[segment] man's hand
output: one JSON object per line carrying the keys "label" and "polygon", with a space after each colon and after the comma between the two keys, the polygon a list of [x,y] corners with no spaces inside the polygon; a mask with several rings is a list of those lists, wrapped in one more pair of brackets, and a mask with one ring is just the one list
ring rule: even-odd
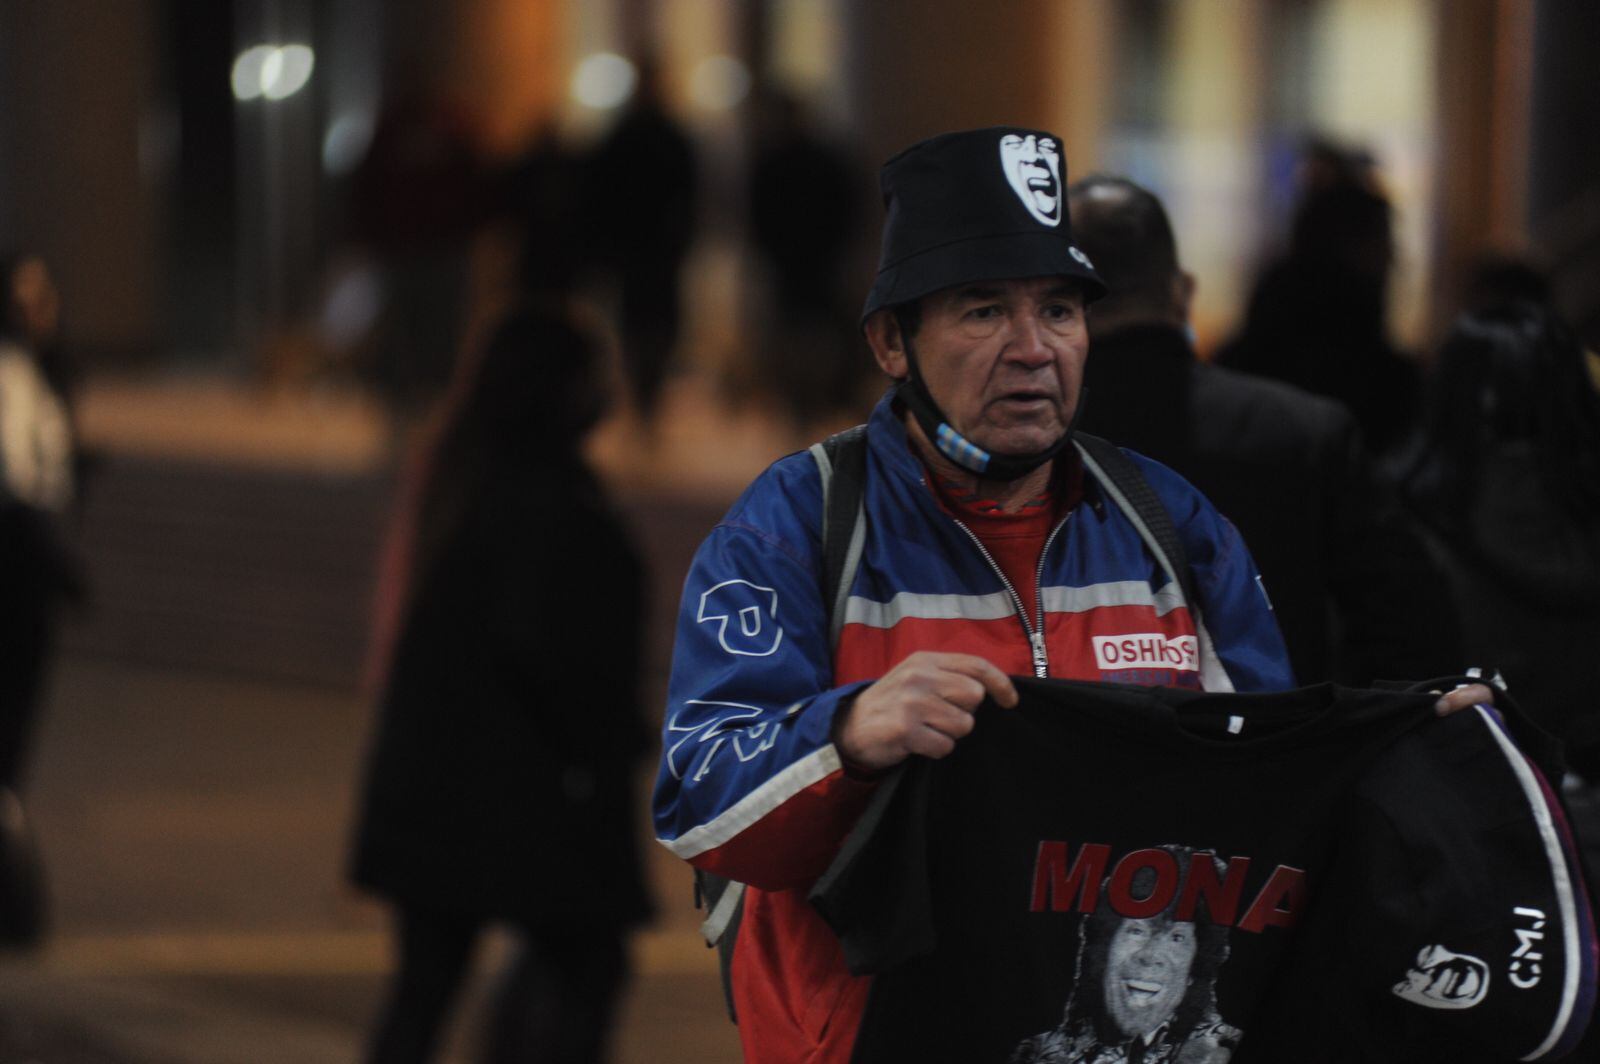
{"label": "man's hand", "polygon": [[913,754],[934,758],[946,757],[974,726],[973,714],[986,695],[1008,709],[1016,705],[1019,697],[1009,677],[993,664],[975,655],[921,651],[909,656],[864,690],[834,723],[834,741],[848,767],[875,772],[894,766]]}
{"label": "man's hand", "polygon": [[1480,703],[1490,705],[1494,704],[1494,692],[1487,684],[1469,684],[1446,693],[1435,703],[1435,712],[1442,717]]}

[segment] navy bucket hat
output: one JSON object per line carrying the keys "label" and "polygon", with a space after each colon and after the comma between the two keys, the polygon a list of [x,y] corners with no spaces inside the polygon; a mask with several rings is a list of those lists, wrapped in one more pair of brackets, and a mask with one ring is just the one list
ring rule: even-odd
{"label": "navy bucket hat", "polygon": [[978,281],[1058,275],[1080,280],[1087,302],[1106,294],[1106,286],[1085,254],[1073,244],[1066,202],[1066,170],[1060,138],[1047,132],[1016,127],[993,127],[945,134],[919,142],[891,158],[882,168],[880,182],[886,213],[878,274],[863,311],[862,322],[878,309],[908,302],[946,287]]}

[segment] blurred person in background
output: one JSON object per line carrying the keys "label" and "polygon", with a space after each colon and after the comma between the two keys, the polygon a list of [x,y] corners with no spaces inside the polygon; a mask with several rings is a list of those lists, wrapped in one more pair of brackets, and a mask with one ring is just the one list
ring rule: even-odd
{"label": "blurred person in background", "polygon": [[1421,379],[1414,365],[1391,343],[1388,333],[1388,291],[1394,259],[1392,209],[1365,156],[1343,153],[1322,143],[1308,148],[1303,193],[1294,213],[1288,254],[1264,269],[1251,294],[1242,331],[1217,352],[1217,364],[1283,381],[1343,403],[1355,416],[1368,447],[1380,457],[1398,445],[1414,423],[1421,404]]}
{"label": "blurred person in background", "polygon": [[20,342],[30,350],[46,382],[71,413],[80,385],[81,372],[61,340],[60,318],[61,312],[59,291],[48,265],[40,255],[22,254],[0,262],[0,276],[6,278],[9,300],[5,325],[5,335]]}
{"label": "blurred person in background", "polygon": [[592,231],[582,208],[585,202],[583,160],[564,143],[555,123],[543,125],[498,179],[497,209],[509,222],[516,245],[516,285],[524,298],[559,300],[573,295],[591,265]]}
{"label": "blurred person in background", "polygon": [[1259,567],[1300,684],[1338,681],[1363,687],[1378,679],[1441,675],[1457,670],[1462,659],[1456,622],[1448,606],[1449,588],[1391,495],[1376,483],[1354,419],[1343,405],[1286,384],[1200,362],[1189,338],[1189,312],[1197,285],[1182,267],[1170,221],[1158,197],[1129,179],[1095,174],[1069,188],[1069,205],[1078,241],[1111,289],[1088,313],[1092,353],[1083,374],[1088,395],[1079,421],[1084,428],[1165,463],[1195,484],[1240,531]]}
{"label": "blurred person in background", "polygon": [[1491,251],[1478,255],[1472,262],[1462,289],[1460,310],[1465,311],[1482,311],[1515,302],[1524,302],[1541,306],[1552,306],[1552,285],[1548,273],[1528,257]]}
{"label": "blurred person in background", "polygon": [[759,100],[757,140],[748,182],[747,204],[752,244],[767,269],[769,300],[758,345],[761,373],[787,405],[794,420],[801,425],[853,405],[865,374],[858,353],[852,312],[844,305],[845,266],[860,221],[859,191],[868,186],[846,151],[816,132],[815,121],[796,97],[774,90]]}
{"label": "blurred person in background", "polygon": [[380,316],[369,373],[380,393],[402,420],[418,416],[441,394],[450,378],[468,301],[468,261],[470,241],[479,223],[484,179],[472,122],[427,76],[419,60],[407,60],[391,76],[366,155],[353,174],[348,212],[352,241],[375,259],[382,283]]}
{"label": "blurred person in background", "polygon": [[353,881],[393,903],[399,965],[365,1058],[373,1064],[430,1061],[483,931],[491,924],[508,925],[518,946],[498,991],[483,1060],[597,1062],[626,975],[625,932],[650,914],[635,843],[634,769],[652,741],[638,698],[643,610],[642,563],[579,448],[607,404],[596,344],[563,316],[516,308],[497,324],[476,363],[464,366],[395,533],[404,587],[385,596],[398,620],[392,653],[382,650],[384,685],[366,770],[352,863]]}
{"label": "blurred person in background", "polygon": [[0,943],[32,945],[43,931],[43,900],[38,865],[20,799],[44,693],[47,666],[54,649],[61,603],[80,600],[85,586],[82,566],[67,532],[66,517],[74,496],[74,441],[66,391],[73,378],[58,349],[60,299],[45,262],[34,254],[0,259],[0,481],[0,693]]}
{"label": "blurred person in background", "polygon": [[614,280],[618,292],[621,351],[636,412],[646,427],[653,425],[671,359],[680,336],[682,312],[681,273],[695,231],[698,170],[695,150],[686,132],[666,107],[658,62],[647,58],[639,63],[636,90],[623,115],[592,152],[585,166],[586,214],[598,245],[601,267]]}
{"label": "blurred person in background", "polygon": [[1600,682],[1600,399],[1588,376],[1583,349],[1570,329],[1549,310],[1525,301],[1468,312],[1457,320],[1439,350],[1430,385],[1424,432],[1401,487],[1405,498],[1428,532],[1429,545],[1445,564],[1456,591],[1469,658],[1499,666],[1513,695],[1537,721],[1566,741],[1570,766],[1590,783],[1600,783],[1600,713],[1592,694]]}

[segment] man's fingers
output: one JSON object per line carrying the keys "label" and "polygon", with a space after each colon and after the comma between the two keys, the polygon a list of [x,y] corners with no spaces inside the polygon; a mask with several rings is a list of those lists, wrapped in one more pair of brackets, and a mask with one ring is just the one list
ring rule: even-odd
{"label": "man's fingers", "polygon": [[933,759],[946,758],[955,748],[957,740],[929,725],[924,725],[913,730],[906,738],[906,747],[908,752]]}
{"label": "man's fingers", "polygon": [[1435,712],[1440,716],[1446,716],[1477,704],[1493,704],[1494,700],[1493,691],[1485,684],[1470,684],[1446,693],[1435,703]]}
{"label": "man's fingers", "polygon": [[920,715],[919,723],[954,739],[962,738],[971,732],[975,726],[975,717],[972,711],[955,704],[945,702],[935,705],[926,707]]}
{"label": "man's fingers", "polygon": [[969,675],[952,671],[946,671],[936,675],[931,691],[935,699],[969,713],[976,709],[988,691],[981,682]]}
{"label": "man's fingers", "polygon": [[1010,677],[988,660],[974,655],[951,654],[943,664],[948,670],[961,673],[979,682],[985,691],[996,703],[1005,708],[1014,708],[1018,703],[1019,697]]}

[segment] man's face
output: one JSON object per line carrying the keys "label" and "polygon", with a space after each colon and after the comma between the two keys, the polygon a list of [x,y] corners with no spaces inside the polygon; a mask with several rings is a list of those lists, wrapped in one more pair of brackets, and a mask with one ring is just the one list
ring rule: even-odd
{"label": "man's face", "polygon": [[1161,916],[1145,919],[1124,919],[1113,936],[1107,955],[1104,990],[1107,1013],[1127,1038],[1146,1034],[1169,1020],[1186,994],[1197,947],[1194,924],[1186,922],[1173,922]]}
{"label": "man's face", "polygon": [[28,339],[35,343],[46,343],[54,338],[59,320],[59,295],[44,260],[30,255],[18,262],[11,279],[11,299],[18,312],[17,316]]}
{"label": "man's face", "polygon": [[[921,327],[911,342],[929,392],[957,432],[979,447],[998,454],[1031,454],[1052,446],[1065,432],[1077,402],[1088,345],[1082,294],[1077,284],[1056,277],[975,283],[942,290],[922,299]],[[905,376],[906,368],[879,358],[892,376]]]}
{"label": "man's face", "polygon": [[1053,138],[1008,133],[1000,141],[1000,152],[1003,169],[1009,182],[1023,203],[1038,221],[1052,227],[1060,222],[1062,193],[1060,178],[1060,145]]}

